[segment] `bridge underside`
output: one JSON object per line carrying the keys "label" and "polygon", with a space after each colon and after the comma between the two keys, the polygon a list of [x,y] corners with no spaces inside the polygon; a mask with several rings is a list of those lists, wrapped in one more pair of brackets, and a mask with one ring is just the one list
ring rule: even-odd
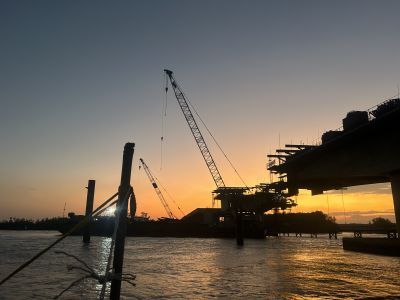
{"label": "bridge underside", "polygon": [[284,185],[288,190],[288,195],[297,195],[299,189],[306,189],[311,190],[313,195],[323,193],[324,191],[359,185],[387,182],[391,182],[398,232],[400,232],[400,104],[395,109],[352,130],[337,132],[337,137],[325,142],[320,146],[314,147],[310,146],[303,149],[295,150],[286,149],[277,151],[288,155],[270,155],[281,157],[286,161],[278,165],[270,166],[269,170],[287,177]]}
{"label": "bridge underside", "polygon": [[386,182],[390,182],[392,175],[399,173],[400,169],[400,110],[397,109],[391,113],[381,118],[372,120],[366,124],[351,131],[345,132],[339,137],[317,147],[297,152],[287,157],[286,162],[270,168],[270,170],[287,175],[287,186],[289,190],[289,195],[297,194],[299,189],[310,189],[315,194],[328,190],[352,186]]}

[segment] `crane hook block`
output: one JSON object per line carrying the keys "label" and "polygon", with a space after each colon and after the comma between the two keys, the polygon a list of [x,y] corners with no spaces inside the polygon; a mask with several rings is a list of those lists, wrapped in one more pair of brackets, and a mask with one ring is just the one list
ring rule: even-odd
{"label": "crane hook block", "polygon": [[164,68],[164,72],[169,76],[171,76],[173,73],[171,70],[165,69]]}

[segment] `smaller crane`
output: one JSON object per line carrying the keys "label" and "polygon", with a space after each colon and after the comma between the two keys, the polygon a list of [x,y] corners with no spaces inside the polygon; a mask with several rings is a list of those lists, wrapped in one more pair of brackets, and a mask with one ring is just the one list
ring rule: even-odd
{"label": "smaller crane", "polygon": [[167,213],[168,217],[172,219],[177,219],[175,215],[172,212],[166,200],[161,192],[161,190],[159,189],[155,179],[150,170],[142,158],[140,158],[140,161],[152,185],[164,208]]}

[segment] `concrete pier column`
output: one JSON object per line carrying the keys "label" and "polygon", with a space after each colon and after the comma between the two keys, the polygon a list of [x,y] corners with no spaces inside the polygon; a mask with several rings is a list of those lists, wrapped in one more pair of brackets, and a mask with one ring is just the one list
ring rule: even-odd
{"label": "concrete pier column", "polygon": [[[86,216],[90,215],[93,211],[93,206],[95,187],[95,180],[90,180],[88,181],[87,192],[87,198],[85,216]],[[90,241],[90,225],[91,221],[89,221],[89,222],[84,229],[83,236],[83,242],[85,243],[89,243]]]}
{"label": "concrete pier column", "polygon": [[242,218],[242,214],[241,210],[237,209],[235,214],[236,216],[236,242],[238,246],[243,246],[244,242],[243,237],[243,229]]}
{"label": "concrete pier column", "polygon": [[396,174],[391,176],[391,185],[393,198],[395,215],[396,221],[396,226],[398,235],[400,235],[400,174]]}

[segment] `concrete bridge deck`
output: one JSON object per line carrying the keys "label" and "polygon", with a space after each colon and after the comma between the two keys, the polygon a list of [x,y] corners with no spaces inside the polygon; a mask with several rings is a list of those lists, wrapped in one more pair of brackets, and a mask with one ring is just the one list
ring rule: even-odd
{"label": "concrete bridge deck", "polygon": [[313,195],[320,194],[327,190],[338,189],[352,186],[386,182],[391,182],[396,217],[397,231],[400,232],[400,99],[393,99],[394,106],[388,111],[375,117],[371,118],[362,124],[346,130],[333,132],[337,136],[318,146],[290,146],[285,149],[278,149],[276,155],[269,155],[269,157],[278,157],[281,163],[277,165],[270,165],[269,170],[287,178],[282,184],[288,191],[289,195],[297,195],[300,188],[311,190]]}

